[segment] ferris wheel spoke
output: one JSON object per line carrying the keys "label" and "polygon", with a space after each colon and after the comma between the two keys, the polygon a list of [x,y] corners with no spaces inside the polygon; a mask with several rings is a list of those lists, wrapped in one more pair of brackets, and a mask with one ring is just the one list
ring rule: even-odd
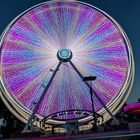
{"label": "ferris wheel spoke", "polygon": [[[85,38],[89,38],[88,37],[89,36],[97,30],[97,27],[98,29],[100,25],[101,27],[101,25],[104,21],[105,20],[107,19],[105,18],[101,19],[97,22],[99,23],[95,23],[97,24],[95,25],[90,29],[86,31],[88,32],[84,32],[83,35],[82,33],[80,37],[79,35],[79,37],[76,41],[75,43],[78,44],[84,43],[86,39],[87,42],[89,39],[90,41],[90,37],[88,40]],[[93,35],[92,37],[94,37]],[[81,46],[80,44],[79,46]],[[77,44],[77,46],[78,46],[78,45]]]}
{"label": "ferris wheel spoke", "polygon": [[105,96],[104,97],[109,99],[109,101],[112,97],[111,93],[100,83],[97,81],[95,81],[94,85],[103,93],[101,94]]}
{"label": "ferris wheel spoke", "polygon": [[77,54],[81,54],[82,53],[87,54],[85,53],[89,54],[101,51],[103,52],[104,51],[119,51],[117,52],[122,51],[124,51],[124,48],[123,47],[119,47],[121,46],[119,45],[124,46],[123,41],[124,40],[117,40],[119,41],[115,40],[117,41],[110,41],[101,43],[99,42],[100,43],[95,43],[92,41],[90,41],[88,45],[88,43],[81,45],[84,47],[82,47],[76,51]]}
{"label": "ferris wheel spoke", "polygon": [[[108,112],[111,117],[115,117],[113,115],[106,106],[104,102],[102,100],[95,92],[91,86],[90,86],[88,82],[85,81],[85,84],[91,89],[93,93],[99,101],[103,106],[107,112]],[[70,63],[74,69],[81,78],[82,80],[84,77],[82,75],[71,61],[70,62]]]}
{"label": "ferris wheel spoke", "polygon": [[[8,42],[8,44],[13,45],[19,46],[18,47],[18,49],[20,52],[25,51],[29,52],[27,51],[40,54],[44,54],[44,49],[48,50],[46,51],[51,51],[55,49],[49,46],[55,46],[50,42],[48,41],[46,44],[46,39],[42,44],[38,44],[30,42],[29,42],[22,40],[14,39],[13,41],[13,38],[9,38],[11,39],[6,39],[8,40],[4,43]],[[16,51],[16,48],[11,48],[10,47],[9,52],[13,52]]]}
{"label": "ferris wheel spoke", "polygon": [[[46,15],[43,13],[42,12],[38,13],[33,20],[37,22],[38,21],[42,22],[40,23],[36,23],[38,27],[39,29],[40,27],[41,33],[42,31],[44,35],[42,36],[46,37],[42,40],[46,42],[50,48],[59,48],[60,44],[59,37],[60,37],[57,33],[57,32],[59,33],[61,32],[56,30],[59,28],[52,28],[56,26],[57,25],[51,26],[52,22],[52,19],[50,18],[52,15],[52,13],[50,13]],[[54,20],[53,23],[54,24],[55,24]],[[57,19],[55,18],[54,18],[55,20]],[[46,18],[47,17],[49,18]]]}
{"label": "ferris wheel spoke", "polygon": [[[85,63],[81,61],[79,61],[75,62],[75,63],[78,67],[81,72],[82,70],[82,74],[83,72],[85,76],[85,74],[87,75],[91,75],[89,74],[96,75],[98,78],[99,81],[101,79],[105,81],[105,79],[109,79],[108,84],[109,85],[105,87],[108,89],[109,88],[107,88],[110,84],[112,88],[118,87],[118,84],[117,86],[116,81],[120,83],[121,85],[124,78],[125,80],[126,75],[126,71],[125,70],[121,71],[122,70],[117,68],[103,67],[105,66],[100,64],[102,63],[97,64],[95,63],[96,64]],[[107,67],[107,64],[106,65]]]}

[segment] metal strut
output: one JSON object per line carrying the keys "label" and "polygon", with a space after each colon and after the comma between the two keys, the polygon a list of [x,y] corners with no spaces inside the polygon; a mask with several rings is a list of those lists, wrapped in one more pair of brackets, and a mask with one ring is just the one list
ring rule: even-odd
{"label": "metal strut", "polygon": [[33,112],[28,121],[22,132],[26,132],[31,125],[33,124],[35,117],[35,115],[43,99],[51,84],[56,74],[59,69],[59,68],[62,63],[61,61],[60,61],[57,66],[53,73],[53,74],[45,89],[44,90],[44,91],[41,96],[37,104],[36,105],[35,110],[34,108]]}
{"label": "metal strut", "polygon": [[[59,68],[62,63],[61,61],[60,61],[57,66],[53,73],[53,74],[48,84],[44,90],[44,91],[41,96],[37,104],[36,105],[35,110],[34,108],[33,112],[28,121],[22,132],[26,132],[30,126],[32,126],[33,123],[35,119],[35,115],[43,99],[51,84],[56,74],[59,69]],[[118,122],[116,118],[114,116],[108,109],[104,103],[96,93],[91,86],[87,81],[84,81],[86,85],[87,85],[90,90],[90,91],[92,94],[93,92],[96,97],[107,111],[111,117],[115,120],[116,124],[118,124]],[[73,68],[81,78],[83,80],[84,77],[82,75],[76,67],[72,62],[73,61],[69,61],[69,62]],[[92,106],[94,110],[94,104],[92,100]],[[93,116],[95,117],[95,115],[93,111]],[[94,95],[91,95],[91,98],[93,98],[92,96]],[[95,119],[97,118],[93,118]]]}
{"label": "metal strut", "polygon": [[[103,106],[108,113],[114,120],[116,122],[116,124],[118,124],[118,120],[115,117],[108,109],[102,100],[101,99],[96,93],[91,86],[87,81],[84,81],[86,85],[88,86],[89,89],[92,90],[90,92],[92,91],[96,97]],[[72,63],[72,61],[69,61],[70,64],[70,63],[74,70],[77,72],[78,75],[81,77],[82,81],[84,77],[82,75],[79,70],[76,68],[76,66]],[[92,101],[92,106],[94,107],[94,105]],[[94,113],[93,115],[95,115]],[[91,95],[92,96],[92,95]],[[92,97],[91,97],[92,98]]]}

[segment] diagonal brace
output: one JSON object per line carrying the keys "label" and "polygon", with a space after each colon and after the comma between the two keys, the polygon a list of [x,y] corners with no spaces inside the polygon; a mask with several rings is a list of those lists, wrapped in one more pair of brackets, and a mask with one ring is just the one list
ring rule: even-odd
{"label": "diagonal brace", "polygon": [[[88,88],[91,88],[89,89],[93,91],[91,92],[93,92],[95,96],[103,106],[110,116],[115,120],[116,124],[118,124],[118,121],[117,120],[112,113],[111,113],[102,100],[96,93],[91,86],[87,81],[84,81]],[[83,80],[84,77],[83,76],[80,72],[72,62],[73,61],[69,61],[69,62],[74,69],[81,78]]]}
{"label": "diagonal brace", "polygon": [[23,128],[23,132],[26,132],[28,128],[28,127],[32,125],[34,121],[33,120],[35,117],[35,115],[41,103],[49,88],[56,74],[59,69],[59,68],[62,63],[61,61],[60,61],[57,66],[54,72],[53,73],[53,74],[50,80],[44,90],[37,104],[36,105],[35,110],[34,108],[33,112],[30,117],[24,129]]}

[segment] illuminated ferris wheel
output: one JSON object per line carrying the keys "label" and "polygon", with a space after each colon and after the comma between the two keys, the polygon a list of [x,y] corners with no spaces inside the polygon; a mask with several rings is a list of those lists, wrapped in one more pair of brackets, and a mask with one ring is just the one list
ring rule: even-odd
{"label": "illuminated ferris wheel", "polygon": [[[111,118],[121,107],[126,100],[130,92],[134,77],[134,63],[131,45],[124,31],[116,21],[106,13],[95,7],[85,3],[77,1],[50,1],[34,6],[20,15],[10,23],[2,35],[0,44],[1,48],[1,54],[0,59],[1,63],[1,74],[0,78],[1,82],[1,97],[4,102],[12,113],[25,123],[30,122],[35,118],[38,120],[44,120],[50,123],[64,124],[67,120],[76,120],[80,123],[93,120],[95,116],[102,116],[104,122]],[[96,78],[91,82],[83,80],[87,76]]]}

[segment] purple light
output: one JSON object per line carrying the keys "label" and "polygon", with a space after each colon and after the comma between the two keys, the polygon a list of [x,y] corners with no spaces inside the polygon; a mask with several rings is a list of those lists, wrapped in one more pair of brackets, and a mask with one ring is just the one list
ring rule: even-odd
{"label": "purple light", "polygon": [[132,104],[131,104],[124,107],[124,111],[129,111],[137,109],[140,109],[140,102]]}
{"label": "purple light", "polygon": [[[112,21],[99,11],[89,6],[78,3],[68,2],[52,2],[37,7],[29,11],[18,19],[9,29],[2,43],[1,57],[2,79],[3,83],[8,92],[19,105],[28,110],[33,111],[35,105],[38,101],[42,93],[44,88],[42,85],[46,86],[58,62],[57,53],[61,48],[67,48],[71,50],[73,55],[72,61],[83,75],[84,76],[94,75],[98,77],[92,84],[93,89],[106,105],[110,102],[114,101],[123,87],[127,77],[129,64],[128,63],[128,49],[118,28]],[[68,62],[64,64],[62,64],[54,79],[39,108],[37,113],[42,116],[46,116],[60,111],[76,109],[92,111],[89,89],[72,68]],[[94,96],[95,110],[98,111],[104,106]]]}

